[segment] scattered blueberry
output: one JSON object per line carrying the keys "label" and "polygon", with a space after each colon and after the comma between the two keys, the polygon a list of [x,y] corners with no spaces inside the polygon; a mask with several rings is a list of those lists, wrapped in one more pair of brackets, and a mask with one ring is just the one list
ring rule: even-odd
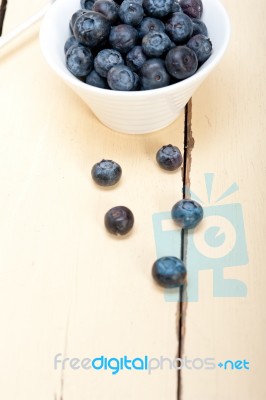
{"label": "scattered blueberry", "polygon": [[75,44],[79,44],[79,43],[75,38],[74,36],[70,36],[65,43],[64,48],[65,55],[66,53],[71,46]]}
{"label": "scattered blueberry", "polygon": [[94,60],[94,67],[97,73],[101,76],[105,78],[107,78],[107,74],[109,70],[113,67],[117,65],[123,65],[124,61],[121,55],[117,50],[111,49],[105,49],[100,51],[97,55]]}
{"label": "scattered blueberry", "polygon": [[184,264],[181,260],[176,257],[172,256],[162,257],[156,260],[152,268],[152,275],[155,281],[161,286],[165,288],[174,288],[182,286],[186,283],[186,279],[187,273],[186,268]]}
{"label": "scattered blueberry", "polygon": [[156,155],[156,159],[159,165],[164,169],[169,171],[173,171],[177,169],[182,165],[182,161],[183,161],[182,155],[178,147],[177,147],[170,144],[169,145],[161,147],[158,151]]}
{"label": "scattered blueberry", "polygon": [[203,7],[202,0],[179,0],[179,2],[185,14],[192,18],[201,18],[203,11]]}
{"label": "scattered blueberry", "polygon": [[127,53],[128,52],[136,45],[138,37],[138,35],[137,31],[133,26],[125,24],[119,24],[119,25],[112,27],[109,37],[110,46],[117,50],[123,54]]}
{"label": "scattered blueberry", "polygon": [[170,13],[171,13],[174,2],[174,0],[143,0],[143,7],[146,14],[147,15],[153,17],[157,17],[161,18],[165,16]]}
{"label": "scattered blueberry", "polygon": [[140,73],[140,84],[141,90],[149,90],[164,87],[169,85],[171,79],[168,73],[165,68],[165,63],[162,59],[158,58],[151,58],[146,61],[141,68]]}
{"label": "scattered blueberry", "polygon": [[107,81],[110,88],[114,90],[123,91],[129,91],[134,90],[137,84],[136,79],[136,78],[133,72],[128,66],[122,65],[119,65],[112,67],[109,71],[107,75]]}
{"label": "scattered blueberry", "polygon": [[73,44],[68,50],[66,54],[66,64],[69,71],[75,76],[79,78],[87,76],[92,69],[93,65],[93,57],[91,51],[87,48],[79,44]]}
{"label": "scattered blueberry", "polygon": [[201,34],[199,34],[194,36],[188,41],[187,46],[195,52],[198,59],[198,62],[200,65],[204,63],[210,56],[212,52],[212,44],[209,38]]}
{"label": "scattered blueberry", "polygon": [[160,20],[155,18],[147,17],[145,17],[142,21],[138,28],[139,37],[142,39],[145,35],[151,32],[165,32],[165,27],[164,23]]}
{"label": "scattered blueberry", "polygon": [[84,14],[79,16],[76,20],[73,29],[74,35],[77,40],[81,43],[87,46],[92,47],[98,46],[102,42],[108,37],[110,30],[110,23],[103,14],[93,11],[88,11]]}
{"label": "scattered blueberry", "polygon": [[191,229],[196,227],[203,218],[203,209],[201,205],[195,201],[193,200],[188,199],[184,199],[179,201],[173,206],[171,213],[173,219],[181,228],[186,229]]}
{"label": "scattered blueberry", "polygon": [[115,235],[126,235],[132,228],[134,224],[134,216],[131,210],[124,206],[118,206],[111,208],[105,215],[104,220],[105,226],[108,232]]}
{"label": "scattered blueberry", "polygon": [[92,177],[95,182],[101,186],[111,186],[117,183],[121,177],[122,173],[122,170],[119,164],[111,160],[104,160],[103,158],[103,160],[95,164],[92,169],[91,172]]}
{"label": "scattered blueberry", "polygon": [[146,55],[144,54],[141,46],[136,46],[126,54],[126,64],[130,67],[133,72],[137,72],[142,66],[147,59]]}
{"label": "scattered blueberry", "polygon": [[104,89],[109,89],[107,82],[107,80],[101,76],[94,70],[92,70],[86,77],[86,83],[92,86]]}
{"label": "scattered blueberry", "polygon": [[119,16],[122,22],[125,24],[136,26],[142,21],[144,15],[144,11],[142,5],[141,5],[136,2],[129,0],[124,0],[121,5],[119,11]]}
{"label": "scattered blueberry", "polygon": [[144,53],[149,57],[159,57],[166,53],[171,47],[171,41],[169,37],[163,32],[151,32],[144,36],[142,40],[142,48]]}
{"label": "scattered blueberry", "polygon": [[193,31],[192,36],[194,36],[198,34],[202,34],[208,37],[208,32],[207,28],[205,24],[202,20],[196,18],[192,18],[193,27]]}
{"label": "scattered blueberry", "polygon": [[178,12],[177,12],[173,14],[172,14],[168,20],[166,21],[165,28],[166,32],[173,41],[177,44],[182,44],[188,41],[190,38],[192,34],[193,30],[193,24],[191,20],[186,14]]}
{"label": "scattered blueberry", "polygon": [[182,80],[188,78],[196,72],[198,65],[198,61],[195,52],[186,46],[179,46],[172,49],[167,53],[165,61],[166,68],[170,75],[178,80]]}
{"label": "scattered blueberry", "polygon": [[112,0],[96,0],[93,6],[93,11],[99,12],[100,13],[104,15],[111,24],[113,24],[117,21],[118,17],[118,13],[119,7],[117,3]]}

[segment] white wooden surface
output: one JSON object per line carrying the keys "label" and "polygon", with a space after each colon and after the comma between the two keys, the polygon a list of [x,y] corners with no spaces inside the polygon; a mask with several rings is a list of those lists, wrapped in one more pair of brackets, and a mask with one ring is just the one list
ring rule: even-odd
{"label": "white wooden surface", "polygon": [[[158,169],[153,156],[161,145],[171,143],[183,147],[183,115],[168,128],[155,134],[131,137],[113,132],[100,124],[78,97],[54,76],[45,63],[39,49],[36,25],[0,53],[0,195],[0,310],[1,314],[0,353],[1,398],[8,400],[86,399],[103,400],[141,399],[172,400],[177,398],[177,375],[175,371],[155,371],[150,375],[141,372],[123,373],[113,376],[109,372],[55,371],[53,365],[55,355],[60,352],[67,357],[122,356],[158,356],[175,357],[178,347],[177,337],[178,305],[174,302],[165,302],[162,291],[153,284],[150,274],[156,255],[152,224],[152,213],[168,211],[182,195],[182,173],[167,174]],[[195,144],[192,154],[191,190],[204,198],[204,173],[215,173],[213,197],[217,197],[234,182],[238,183],[239,191],[225,201],[239,202],[243,209],[249,260],[248,266],[225,269],[226,277],[245,281],[249,295],[245,298],[213,298],[211,270],[200,272],[200,295],[198,303],[188,303],[185,321],[184,354],[191,357],[214,357],[218,359],[249,359],[252,371],[182,371],[182,400],[231,400],[264,399],[263,366],[265,355],[265,282],[264,254],[265,220],[262,215],[265,198],[265,90],[264,69],[265,57],[264,6],[259,0],[253,1],[251,21],[250,3],[245,0],[241,4],[223,0],[232,21],[232,40],[225,58],[193,98],[192,128]],[[115,240],[107,235],[103,226],[103,215],[111,206],[120,204],[128,205],[135,214],[136,223],[131,236],[122,240]],[[90,178],[91,165],[103,158],[116,159],[123,167],[122,182],[113,190],[101,190],[93,184]],[[4,28],[7,32],[44,5],[44,0],[27,2],[27,7],[17,0],[10,1]]]}

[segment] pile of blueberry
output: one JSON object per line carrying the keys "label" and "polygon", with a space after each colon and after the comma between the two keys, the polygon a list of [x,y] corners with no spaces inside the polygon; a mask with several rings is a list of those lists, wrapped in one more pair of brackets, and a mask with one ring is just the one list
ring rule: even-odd
{"label": "pile of blueberry", "polygon": [[81,0],[81,8],[72,15],[70,22],[71,35],[65,43],[66,65],[69,71],[76,77],[90,85],[101,88],[122,91],[147,90],[161,88],[188,78],[195,73],[198,69],[210,56],[212,52],[212,44],[208,36],[207,27],[201,19],[203,8],[202,0]]}
{"label": "pile of blueberry", "polygon": [[[162,257],[155,261],[152,268],[152,275],[155,281],[161,286],[167,288],[179,287],[185,284],[186,280],[186,268],[182,260],[172,256]],[[193,200],[189,199],[182,199],[175,204],[172,208],[171,214],[172,218],[179,227],[183,229],[192,229],[196,227],[203,218],[203,210],[200,204]],[[124,206],[116,206],[107,211],[104,218],[104,223],[108,232],[114,235],[121,236],[127,235],[133,227],[134,223],[134,216],[131,210]],[[111,160],[101,160],[92,167],[91,175],[96,184],[105,187],[116,185],[119,181],[122,175],[122,169],[119,164]],[[182,155],[179,149],[175,146],[170,144],[160,148],[156,155],[156,159],[160,167],[168,171],[173,171],[178,169],[182,164]]]}

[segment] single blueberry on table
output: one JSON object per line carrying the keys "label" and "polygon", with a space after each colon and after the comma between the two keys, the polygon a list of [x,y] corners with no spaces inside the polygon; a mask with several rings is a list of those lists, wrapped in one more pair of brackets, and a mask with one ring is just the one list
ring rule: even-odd
{"label": "single blueberry on table", "polygon": [[64,48],[65,55],[66,53],[71,46],[75,44],[79,44],[79,43],[75,38],[74,36],[70,36],[65,43]]}
{"label": "single blueberry on table", "polygon": [[95,0],[80,0],[80,4],[82,9],[91,10],[92,10],[93,6],[95,2]]}
{"label": "single blueberry on table", "polygon": [[203,209],[201,205],[194,200],[186,199],[182,199],[175,204],[172,208],[171,214],[173,219],[177,224],[179,226],[184,229],[191,229],[196,227],[200,222],[203,218]]}
{"label": "single blueberry on table", "polygon": [[134,216],[131,210],[128,208],[124,206],[118,206],[111,208],[105,215],[104,220],[105,226],[108,232],[115,235],[125,235],[130,232],[134,224]]}
{"label": "single blueberry on table", "polygon": [[75,76],[79,78],[87,76],[92,69],[93,67],[93,57],[91,51],[87,48],[79,44],[73,44],[68,50],[66,54],[66,65],[69,71]]}
{"label": "single blueberry on table", "polygon": [[136,29],[132,26],[127,24],[119,24],[119,25],[112,27],[110,33],[109,38],[109,42],[112,48],[116,49],[117,50],[123,54],[127,53],[136,45],[138,37],[138,33]]}
{"label": "single blueberry on table", "polygon": [[195,52],[186,46],[179,46],[169,50],[166,56],[165,61],[166,68],[170,75],[178,80],[182,80],[188,78],[196,72],[198,66],[198,62],[197,57]]}
{"label": "single blueberry on table", "polygon": [[203,11],[203,5],[202,0],[180,0],[179,2],[182,8],[184,13],[188,15],[189,17],[194,18],[201,18]]}
{"label": "single blueberry on table", "polygon": [[117,3],[112,0],[96,0],[93,6],[93,11],[99,12],[100,13],[104,15],[111,24],[117,23],[119,7]]}
{"label": "single blueberry on table", "polygon": [[111,27],[110,23],[103,14],[93,11],[87,11],[86,13],[78,17],[75,22],[73,29],[74,35],[77,40],[78,41],[83,44],[90,47],[95,47],[99,45],[108,37],[110,31],[110,27]]}
{"label": "single blueberry on table", "polygon": [[125,24],[136,26],[142,21],[144,15],[144,11],[142,5],[141,5],[136,2],[129,0],[124,0],[121,5],[119,9],[119,16],[122,22]]}
{"label": "single blueberry on table", "polygon": [[212,52],[212,44],[209,38],[201,34],[199,34],[194,36],[188,41],[187,46],[195,52],[198,59],[198,63],[201,65],[209,58]]}
{"label": "single blueberry on table", "polygon": [[107,78],[108,71],[113,67],[117,65],[123,65],[124,61],[121,55],[117,50],[111,49],[105,49],[100,51],[97,55],[94,60],[94,67],[97,73],[101,76],[105,78]]}
{"label": "single blueberry on table", "polygon": [[166,32],[173,41],[177,44],[182,44],[187,42],[190,38],[192,34],[193,30],[193,25],[192,21],[186,14],[178,12],[172,14],[165,24],[165,30]]}
{"label": "single blueberry on table", "polygon": [[182,161],[183,161],[182,155],[178,147],[177,147],[170,144],[169,145],[161,147],[158,151],[156,155],[156,159],[161,168],[162,168],[169,171],[173,171],[177,169],[182,165]]}
{"label": "single blueberry on table", "polygon": [[136,46],[126,54],[126,62],[127,66],[131,68],[132,71],[137,72],[142,66],[147,59],[146,55],[144,54],[141,46]]}
{"label": "single blueberry on table", "polygon": [[207,28],[205,24],[202,20],[196,18],[192,18],[193,27],[193,31],[192,36],[194,36],[198,34],[202,34],[208,37],[208,32]]}
{"label": "single blueberry on table", "polygon": [[144,36],[142,40],[142,48],[144,53],[149,57],[159,57],[166,53],[171,47],[171,41],[169,37],[163,32],[151,32]]}
{"label": "single blueberry on table", "polygon": [[136,79],[136,78],[133,72],[128,66],[122,65],[118,65],[113,67],[109,70],[109,71],[107,75],[107,81],[109,86],[112,90],[125,91],[133,91],[137,84]]}
{"label": "single blueberry on table", "polygon": [[104,89],[109,89],[109,87],[107,83],[107,80],[101,76],[94,70],[92,70],[86,77],[86,78],[85,82],[90,85],[96,87]]}
{"label": "single blueberry on table", "polygon": [[147,17],[145,17],[142,21],[138,28],[138,33],[141,40],[146,34],[147,34],[151,32],[165,32],[165,27],[164,23],[160,20],[155,18]]}
{"label": "single blueberry on table", "polygon": [[168,73],[165,68],[165,64],[163,60],[159,58],[151,58],[146,61],[143,65],[140,70],[140,84],[141,90],[149,90],[164,87],[169,85],[171,79]]}
{"label": "single blueberry on table", "polygon": [[152,268],[152,275],[157,284],[165,288],[174,288],[182,286],[186,283],[186,279],[187,273],[186,268],[184,264],[181,260],[176,257],[172,256],[165,256],[167,257],[162,257],[156,260]]}
{"label": "single blueberry on table", "polygon": [[148,16],[161,18],[172,12],[172,8],[174,3],[174,0],[143,0],[143,7],[146,14]]}
{"label": "single blueberry on table", "polygon": [[104,160],[103,158],[103,160],[99,162],[94,165],[91,171],[91,175],[94,181],[101,186],[111,186],[117,183],[121,177],[122,173],[122,171],[121,166],[117,163],[111,160]]}

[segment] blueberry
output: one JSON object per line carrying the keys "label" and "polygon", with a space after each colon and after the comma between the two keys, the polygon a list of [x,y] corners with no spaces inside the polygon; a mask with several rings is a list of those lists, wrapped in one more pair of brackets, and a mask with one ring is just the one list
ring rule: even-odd
{"label": "blueberry", "polygon": [[80,4],[82,9],[91,10],[92,10],[93,6],[95,2],[95,0],[80,0]]}
{"label": "blueberry", "polygon": [[191,36],[193,31],[193,24],[191,20],[186,14],[178,12],[172,14],[170,18],[166,21],[165,28],[166,32],[173,41],[177,44],[182,44],[187,42]]}
{"label": "blueberry", "polygon": [[119,16],[121,20],[123,23],[131,25],[136,26],[142,21],[144,15],[144,11],[142,5],[141,5],[136,2],[129,0],[124,0],[121,5],[119,9]]}
{"label": "blueberry", "polygon": [[107,81],[110,88],[114,90],[123,91],[129,91],[134,90],[134,89],[136,85],[136,77],[135,77],[133,72],[128,66],[122,65],[118,65],[113,67],[109,70],[107,77]]}
{"label": "blueberry", "polygon": [[70,36],[65,43],[64,48],[65,55],[66,53],[71,46],[75,44],[79,44],[79,43],[75,38],[74,36]]}
{"label": "blueberry", "polygon": [[118,206],[111,208],[105,215],[104,220],[105,226],[108,232],[115,235],[126,235],[132,228],[134,224],[134,216],[131,210],[128,208],[124,206]]}
{"label": "blueberry", "polygon": [[149,57],[159,57],[166,53],[171,47],[171,41],[169,37],[163,32],[151,32],[144,36],[142,40],[142,48],[144,53]]}
{"label": "blueberry", "polygon": [[123,65],[124,61],[121,55],[117,50],[111,49],[105,49],[100,51],[97,55],[94,60],[94,67],[97,73],[102,76],[102,77],[107,78],[107,74],[110,69],[116,65]]}
{"label": "blueberry", "polygon": [[165,16],[170,13],[171,13],[174,2],[174,0],[143,0],[143,7],[145,12],[148,16],[161,18]]}
{"label": "blueberry", "polygon": [[91,172],[92,177],[95,182],[101,186],[111,186],[117,183],[121,177],[122,173],[122,170],[119,164],[111,160],[104,160],[103,158],[103,160],[95,164],[92,169]]}
{"label": "blueberry", "polygon": [[140,80],[141,90],[149,90],[164,87],[169,85],[171,79],[168,73],[165,68],[165,64],[163,60],[158,58],[151,58],[146,61],[141,68],[140,73]]}
{"label": "blueberry", "polygon": [[187,46],[195,52],[198,59],[198,63],[201,65],[209,58],[212,52],[212,44],[209,38],[201,34],[199,34],[194,36],[188,41]]}
{"label": "blueberry", "polygon": [[173,206],[171,213],[173,219],[181,228],[186,229],[191,229],[196,227],[203,218],[203,209],[201,205],[195,201],[193,200],[188,199],[184,199],[179,201]]}
{"label": "blueberry", "polygon": [[101,76],[94,70],[93,70],[87,75],[86,79],[86,83],[92,86],[104,89],[109,89],[106,79],[105,79]]}
{"label": "blueberry", "polygon": [[186,268],[184,264],[181,260],[176,257],[170,256],[162,257],[156,260],[152,268],[152,275],[155,281],[161,286],[165,288],[173,288],[183,286],[186,282],[186,277],[187,273]]}
{"label": "blueberry", "polygon": [[194,36],[198,34],[202,34],[208,37],[208,32],[207,28],[205,24],[202,20],[196,18],[192,18],[193,27],[193,31],[192,36]]}
{"label": "blueberry", "polygon": [[160,20],[155,18],[147,17],[145,17],[142,21],[138,28],[139,37],[142,39],[148,33],[156,31],[157,32],[165,32],[165,27],[164,23]]}
{"label": "blueberry", "polygon": [[117,50],[123,54],[128,52],[136,45],[138,37],[138,33],[137,31],[133,26],[125,24],[119,24],[119,25],[112,27],[109,37],[109,42],[111,46],[112,47]]}
{"label": "blueberry", "polygon": [[93,11],[99,12],[100,13],[104,15],[111,24],[114,24],[117,20],[118,16],[118,12],[119,8],[118,4],[116,3],[112,0],[96,0],[96,1],[93,6]]}
{"label": "blueberry", "polygon": [[171,12],[173,13],[178,12],[183,12],[183,11],[180,5],[179,0],[174,0],[174,1]]}
{"label": "blueberry", "polygon": [[73,44],[68,50],[66,54],[66,65],[69,71],[75,76],[79,78],[81,77],[85,77],[92,70],[93,64],[93,57],[91,51],[87,48],[79,44]]}
{"label": "blueberry", "polygon": [[178,80],[182,80],[188,78],[196,72],[198,65],[198,61],[195,52],[186,46],[179,46],[169,50],[166,56],[165,61],[166,68],[170,75],[171,75]]}
{"label": "blueberry", "polygon": [[182,155],[178,147],[177,147],[170,144],[169,145],[161,147],[158,151],[156,155],[156,159],[158,163],[162,168],[166,170],[171,171],[175,170],[181,166],[183,160]]}
{"label": "blueberry", "polygon": [[74,26],[76,21],[78,17],[87,13],[87,10],[85,9],[80,9],[76,11],[72,16],[70,20],[70,27],[72,30],[73,33]]}
{"label": "blueberry", "polygon": [[139,75],[137,73],[133,72],[134,78],[134,84],[132,89],[133,91],[138,90],[139,90],[140,82]]}
{"label": "blueberry", "polygon": [[202,0],[180,0],[179,2],[185,14],[192,18],[201,18],[203,11],[203,7]]}
{"label": "blueberry", "polygon": [[147,59],[146,55],[144,54],[141,46],[136,46],[126,54],[126,63],[127,65],[132,71],[137,72],[142,66]]}
{"label": "blueberry", "polygon": [[97,46],[107,38],[109,34],[110,30],[110,23],[103,14],[93,11],[87,11],[86,13],[78,17],[75,22],[73,29],[75,38],[81,43],[90,47],[94,47]]}

